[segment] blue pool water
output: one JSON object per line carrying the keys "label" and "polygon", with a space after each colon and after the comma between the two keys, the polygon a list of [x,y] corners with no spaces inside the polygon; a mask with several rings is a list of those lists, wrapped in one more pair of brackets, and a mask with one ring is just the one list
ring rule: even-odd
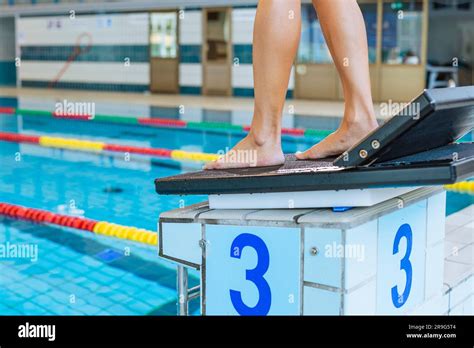
{"label": "blue pool water", "polygon": [[[37,247],[37,261],[25,258],[2,259],[0,263],[0,314],[10,315],[87,314],[141,315],[148,314],[164,315],[176,313],[175,270],[170,264],[158,258],[154,248],[65,228],[37,225],[26,222],[0,218],[0,245],[25,245]],[[136,156],[126,160],[122,154],[104,155],[44,148],[34,145],[0,142],[0,201],[121,224],[155,231],[158,213],[204,200],[203,196],[188,197],[158,196],[154,190],[153,179],[197,169],[196,164],[187,164]],[[91,123],[31,116],[0,116],[0,131],[30,134],[71,137],[115,143],[213,153],[232,146],[242,137],[241,133],[228,134],[117,125],[104,123]],[[309,145],[308,140],[297,141],[289,137],[284,142],[285,151],[303,150]],[[191,284],[197,284],[197,277],[192,277]],[[197,311],[198,303],[193,303],[192,310]]]}
{"label": "blue pool water", "polygon": [[[0,258],[0,314],[11,315],[85,314],[140,315],[164,315],[176,313],[175,271],[171,264],[159,259],[154,248],[70,229],[37,225],[22,221],[0,218],[0,245],[28,245],[37,248],[37,261],[26,258]],[[155,231],[158,216],[160,212],[203,201],[205,196],[182,197],[157,195],[154,190],[153,179],[197,169],[196,165],[149,158],[137,155],[127,160],[122,154],[108,155],[43,148],[35,145],[0,142],[0,201],[15,204],[141,228]],[[30,134],[80,138],[114,143],[212,153],[231,147],[242,137],[243,133],[230,133],[150,128],[131,125],[126,126],[107,123],[92,123],[33,116],[0,116],[0,131]],[[283,141],[284,152],[293,152],[306,149],[315,139],[285,137]],[[472,196],[450,194],[448,200],[448,214],[460,209],[472,203]],[[193,301],[192,312],[198,312],[198,301]],[[192,286],[198,283],[195,274],[190,281]]]}

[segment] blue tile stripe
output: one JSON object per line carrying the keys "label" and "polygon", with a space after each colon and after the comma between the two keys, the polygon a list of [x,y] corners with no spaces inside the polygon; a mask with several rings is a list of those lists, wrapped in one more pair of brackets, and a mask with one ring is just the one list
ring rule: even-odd
{"label": "blue tile stripe", "polygon": [[252,64],[253,60],[252,59],[252,44],[236,44],[234,45],[233,46],[233,57],[239,59],[239,64]]}
{"label": "blue tile stripe", "polygon": [[18,99],[15,97],[0,97],[0,106],[5,107],[10,107],[17,108],[18,106]]}
{"label": "blue tile stripe", "polygon": [[198,86],[180,86],[180,94],[197,95],[201,95],[202,93],[202,88]]}
{"label": "blue tile stripe", "polygon": [[[62,82],[60,81],[56,83],[55,88],[62,89],[69,89],[90,90],[105,91],[128,92],[143,92],[149,90],[149,86],[140,84],[122,84],[100,83],[71,82]],[[21,83],[23,87],[32,87],[45,88],[49,86],[50,81],[42,81],[22,80]]]}
{"label": "blue tile stripe", "polygon": [[236,5],[232,6],[232,9],[252,9],[257,8],[257,5]]}
{"label": "blue tile stripe", "polygon": [[180,60],[181,63],[201,63],[202,59],[202,49],[201,45],[182,44],[179,48],[179,52]]}
{"label": "blue tile stripe", "polygon": [[16,70],[15,61],[0,61],[0,85],[7,85],[9,86],[16,85]]}
{"label": "blue tile stripe", "polygon": [[[125,58],[129,58],[131,62],[149,62],[149,45],[95,45],[87,49],[83,46],[83,52],[75,57],[74,61],[97,62],[123,62]],[[24,61],[66,61],[74,54],[75,46],[23,46],[21,49],[21,59]]]}
{"label": "blue tile stripe", "polygon": [[[248,88],[234,87],[233,90],[233,96],[240,97],[254,97],[254,89],[252,88]],[[293,99],[294,91],[290,89],[291,90],[288,90],[286,95],[286,99]]]}

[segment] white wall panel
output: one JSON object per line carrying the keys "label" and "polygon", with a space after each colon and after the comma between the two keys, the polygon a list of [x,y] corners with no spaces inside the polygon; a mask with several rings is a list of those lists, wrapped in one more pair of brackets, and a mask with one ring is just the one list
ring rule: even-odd
{"label": "white wall panel", "polygon": [[251,9],[232,9],[232,36],[233,44],[251,44],[253,41],[253,30],[256,12],[256,8]]}
{"label": "white wall panel", "polygon": [[179,71],[180,76],[179,77],[179,86],[202,86],[202,64],[188,64],[184,63],[180,64]]}
{"label": "white wall panel", "polygon": [[[252,65],[248,64],[240,64],[240,65],[232,67],[232,87],[249,88],[253,88],[253,69]],[[295,77],[294,79],[295,70],[292,66],[288,88],[290,89],[294,89],[295,83]]]}
{"label": "white wall panel", "polygon": [[54,16],[31,18],[20,18],[18,26],[19,42],[21,46],[75,45],[80,34],[87,33],[91,35],[93,45],[147,45],[149,40],[148,37],[148,14],[144,13],[137,14],[90,15],[76,15],[75,19],[70,19],[68,15],[62,16]]}
{"label": "white wall panel", "polygon": [[[132,64],[126,68],[123,63],[104,63],[82,62],[73,62],[60,79],[61,82],[83,82],[90,83],[149,84],[149,64],[145,63],[138,63]],[[55,78],[64,65],[64,62],[24,61],[19,70],[21,80],[30,80],[49,81]]]}
{"label": "white wall panel", "polygon": [[245,88],[253,88],[253,70],[252,65],[248,64],[240,64],[237,66],[233,65],[232,68],[232,86],[234,87]]}
{"label": "white wall panel", "polygon": [[184,11],[184,17],[179,21],[180,35],[179,39],[181,44],[190,45],[199,45],[203,42],[202,33],[202,11],[196,11]]}

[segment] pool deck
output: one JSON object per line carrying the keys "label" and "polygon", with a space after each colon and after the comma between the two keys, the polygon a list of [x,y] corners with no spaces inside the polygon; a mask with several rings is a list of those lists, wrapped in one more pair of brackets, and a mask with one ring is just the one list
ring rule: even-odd
{"label": "pool deck", "polygon": [[[125,103],[139,105],[146,105],[166,107],[178,107],[182,105],[191,108],[198,108],[227,111],[232,110],[253,112],[254,98],[244,98],[232,97],[171,94],[131,93],[93,91],[74,90],[23,88],[8,88],[2,87],[0,90],[0,96],[9,97],[48,98],[60,98],[72,101],[89,102],[104,102]],[[342,117],[344,113],[344,102],[340,101],[332,101],[290,99],[285,102],[284,113],[294,113],[300,115],[313,116]],[[386,119],[381,113],[381,104],[374,104],[375,113],[378,119]]]}
{"label": "pool deck", "polygon": [[445,257],[444,270],[444,293],[441,301],[447,302],[448,309],[444,314],[474,314],[473,303],[474,283],[473,285],[474,263],[474,205],[470,205],[464,209],[447,217],[446,224],[446,234],[444,242],[444,253]]}

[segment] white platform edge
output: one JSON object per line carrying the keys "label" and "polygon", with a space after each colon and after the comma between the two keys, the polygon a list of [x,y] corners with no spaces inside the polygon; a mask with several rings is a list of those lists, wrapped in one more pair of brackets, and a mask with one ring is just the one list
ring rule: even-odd
{"label": "white platform edge", "polygon": [[290,192],[249,193],[245,194],[227,194],[209,195],[209,209],[282,209],[305,208],[322,208],[345,207],[368,207],[417,189],[420,187],[395,187],[390,188],[355,189],[347,190],[310,191]]}

